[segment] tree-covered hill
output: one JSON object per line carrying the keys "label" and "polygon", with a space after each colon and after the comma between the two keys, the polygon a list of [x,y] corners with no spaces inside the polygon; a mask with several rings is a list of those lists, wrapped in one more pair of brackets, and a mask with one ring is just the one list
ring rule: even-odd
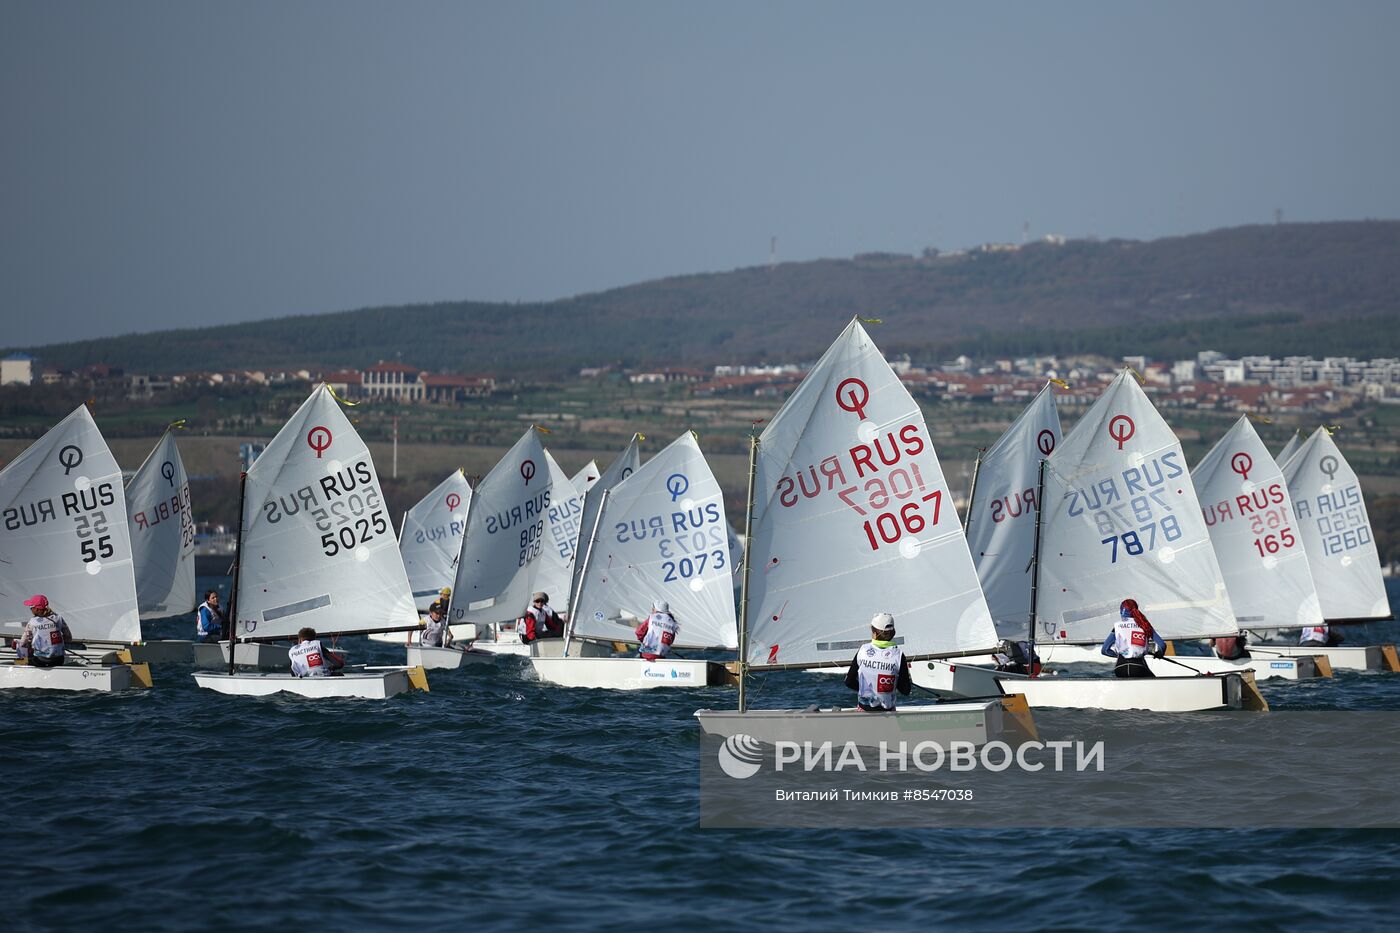
{"label": "tree-covered hill", "polygon": [[884,318],[880,341],[886,353],[907,352],[917,360],[1049,352],[1090,352],[1176,358],[1207,347],[1231,354],[1400,356],[1400,222],[1368,221],[1244,227],[1152,241],[1078,241],[924,258],[880,254],[675,277],[547,303],[511,304],[460,302],[373,308],[231,325],[79,341],[25,349],[64,369],[102,362],[137,371],[360,366],[401,355],[403,360],[434,370],[502,373],[604,364],[702,366],[716,363],[812,359],[853,314]]}

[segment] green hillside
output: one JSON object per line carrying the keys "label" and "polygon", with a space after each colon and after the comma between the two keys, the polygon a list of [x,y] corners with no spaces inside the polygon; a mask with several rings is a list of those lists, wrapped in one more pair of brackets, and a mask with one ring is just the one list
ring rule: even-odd
{"label": "green hillside", "polygon": [[529,361],[535,372],[609,363],[691,365],[814,358],[853,314],[885,318],[880,341],[886,353],[908,352],[917,360],[1046,352],[1094,352],[1112,356],[1139,353],[1171,359],[1208,347],[1232,354],[1400,356],[1400,222],[1371,221],[1243,227],[1153,241],[1033,243],[1018,250],[923,258],[876,254],[849,260],[824,260],[672,278],[541,304],[446,303],[377,308],[24,348],[65,369],[102,361],[136,371],[361,365],[396,356],[433,370],[509,373]]}

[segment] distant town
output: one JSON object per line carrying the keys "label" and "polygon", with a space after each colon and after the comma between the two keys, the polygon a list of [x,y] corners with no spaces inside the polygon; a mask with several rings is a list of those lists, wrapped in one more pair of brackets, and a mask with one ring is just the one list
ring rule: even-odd
{"label": "distant town", "polygon": [[[1400,404],[1400,358],[1373,359],[1251,356],[1233,360],[1215,351],[1202,351],[1192,360],[1159,361],[1136,355],[1115,360],[1087,355],[1072,357],[1042,356],[976,361],[965,356],[935,364],[917,364],[906,356],[893,356],[891,365],[914,394],[935,400],[1024,404],[1052,377],[1069,386],[1058,394],[1063,402],[1089,404],[1122,366],[1130,366],[1141,375],[1146,390],[1159,407],[1224,411],[1342,414],[1365,404]],[[12,354],[0,360],[0,386],[71,386],[99,388],[135,401],[153,399],[178,389],[230,386],[278,386],[301,382],[325,382],[346,398],[444,405],[461,404],[529,383],[528,375],[506,384],[490,376],[430,372],[406,363],[380,361],[361,370],[318,371],[310,368],[195,372],[166,375],[130,373],[104,363],[65,372],[26,354]],[[719,365],[708,371],[680,368],[635,369],[585,368],[576,373],[580,380],[615,380],[639,385],[672,384],[694,397],[732,396],[783,397],[796,387],[810,364],[781,363],[756,365]]]}

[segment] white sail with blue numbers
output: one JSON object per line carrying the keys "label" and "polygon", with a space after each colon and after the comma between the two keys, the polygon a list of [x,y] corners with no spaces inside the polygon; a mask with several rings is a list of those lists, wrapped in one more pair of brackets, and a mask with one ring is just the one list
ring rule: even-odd
{"label": "white sail with blue numbers", "polygon": [[892,612],[905,656],[913,658],[991,650],[999,641],[922,411],[859,322],[854,319],[815,365],[764,430],[759,445],[751,540],[747,542],[749,601],[748,663],[752,668],[846,664],[870,637],[869,621],[875,612]]}
{"label": "white sail with blue numbers", "polygon": [[125,488],[130,537],[141,618],[159,618],[192,611],[196,605],[195,556],[195,536],[188,479],[172,431],[168,429]]}
{"label": "white sail with blue numbers", "polygon": [[341,634],[415,628],[419,620],[388,510],[370,453],[327,386],[322,385],[302,404],[246,473],[234,631],[238,638],[292,637],[303,627]]}
{"label": "white sail with blue numbers", "polygon": [[1122,599],[1133,598],[1164,639],[1235,635],[1239,629],[1179,441],[1128,370],[1119,374],[1047,460],[1039,553],[1040,571],[1036,618],[1036,640],[1040,643],[1101,643],[1118,619]]}
{"label": "white sail with blue numbers", "polygon": [[417,606],[424,610],[439,597],[441,589],[452,585],[471,500],[472,490],[462,471],[457,469],[406,513],[399,543],[400,551]]}
{"label": "white sail with blue numbers", "polygon": [[0,630],[9,635],[20,634],[31,615],[22,602],[36,593],[47,596],[53,610],[64,617],[78,641],[137,642],[141,637],[132,550],[120,470],[86,406],[81,405],[0,471]]}
{"label": "white sail with blue numbers", "polygon": [[737,627],[731,581],[729,539],[722,493],[692,433],[687,432],[609,491],[581,580],[572,623],[573,636],[614,641],[635,641],[634,629],[659,601],[665,601],[679,625],[676,647],[737,648]]}
{"label": "white sail with blue numbers", "polygon": [[967,539],[991,615],[1001,637],[1019,641],[1027,638],[1031,599],[1031,560],[1035,545],[1036,494],[1040,461],[1052,454],[1062,434],[1052,384],[1048,383],[983,457],[978,471],[976,487],[968,507]]}
{"label": "white sail with blue numbers", "polygon": [[547,593],[551,606],[567,607],[569,603],[581,518],[584,494],[579,492],[573,481],[559,466],[547,449],[545,455],[551,481],[550,503],[546,513],[545,544],[534,589]]}
{"label": "white sail with blue numbers", "polygon": [[1282,467],[1323,615],[1329,621],[1387,620],[1391,615],[1380,570],[1378,553],[1359,480],[1326,429],[1319,427]]}
{"label": "white sail with blue numbers", "polygon": [[[635,433],[625,450],[590,486],[585,495],[579,522],[580,534],[577,548],[580,553],[586,549],[588,537],[592,533],[604,493],[635,473],[641,467],[640,442],[643,436]],[[573,565],[571,591],[579,587],[579,577],[582,572],[582,555]]]}
{"label": "white sail with blue numbers", "polygon": [[1255,632],[1283,627],[1299,628],[1321,624],[1322,617],[1305,547],[1294,518],[1293,506],[1282,472],[1246,416],[1242,416],[1191,472],[1239,627]]}
{"label": "white sail with blue numbers", "polygon": [[545,550],[547,514],[551,500],[552,477],[538,430],[532,425],[475,488],[471,513],[457,564],[450,607],[450,624],[472,623],[482,625],[512,620],[524,613],[529,603]]}

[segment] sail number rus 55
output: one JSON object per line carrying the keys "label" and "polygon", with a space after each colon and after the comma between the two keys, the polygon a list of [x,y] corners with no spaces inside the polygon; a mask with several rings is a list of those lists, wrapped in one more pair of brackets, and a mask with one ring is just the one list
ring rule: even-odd
{"label": "sail number rus 55", "polygon": [[[108,480],[83,489],[62,494],[59,498],[63,517],[73,519],[82,563],[89,564],[97,560],[113,558],[115,551],[110,534],[105,508],[115,504],[115,485]],[[7,508],[2,512],[5,530],[16,531],[22,527],[43,524],[58,517],[58,511],[51,496],[37,501]]]}

